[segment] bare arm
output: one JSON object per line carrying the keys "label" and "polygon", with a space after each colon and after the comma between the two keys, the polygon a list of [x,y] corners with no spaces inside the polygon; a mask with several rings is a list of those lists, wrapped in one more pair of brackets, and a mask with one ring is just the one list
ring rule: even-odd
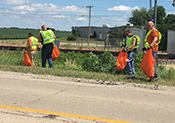
{"label": "bare arm", "polygon": [[53,34],[55,40],[56,38],[56,37],[54,33]]}
{"label": "bare arm", "polygon": [[41,35],[39,35],[38,40],[38,42],[41,42]]}
{"label": "bare arm", "polygon": [[28,43],[27,41],[28,45],[27,50],[30,50],[31,46],[31,39],[28,39]]}
{"label": "bare arm", "polygon": [[158,39],[158,37],[154,37],[152,43],[149,45],[152,47],[157,43]]}

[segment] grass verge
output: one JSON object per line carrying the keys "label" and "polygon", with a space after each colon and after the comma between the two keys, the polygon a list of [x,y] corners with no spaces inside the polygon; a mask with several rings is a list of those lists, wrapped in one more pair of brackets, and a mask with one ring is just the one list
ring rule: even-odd
{"label": "grass verge", "polygon": [[138,77],[140,76],[133,77],[126,75],[114,75],[102,73],[90,72],[75,71],[71,70],[66,70],[50,68],[31,67],[24,66],[8,65],[7,65],[0,65],[0,70],[3,71],[10,71],[15,72],[28,73],[37,74],[48,75],[59,76],[66,77],[79,78],[92,79],[105,81],[118,82],[136,83],[142,84],[155,85],[160,85],[175,86],[175,82],[173,80],[167,79],[161,79],[161,77],[158,81],[154,82],[148,82],[149,78],[145,77]]}

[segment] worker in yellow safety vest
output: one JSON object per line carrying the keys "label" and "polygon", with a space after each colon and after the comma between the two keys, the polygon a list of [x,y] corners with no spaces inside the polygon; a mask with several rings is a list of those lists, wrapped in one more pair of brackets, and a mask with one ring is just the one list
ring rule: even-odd
{"label": "worker in yellow safety vest", "polygon": [[[156,60],[158,50],[160,41],[161,41],[162,36],[160,32],[154,27],[154,23],[151,21],[150,20],[147,24],[148,32],[145,38],[145,47],[142,48],[143,51],[152,49],[152,54],[155,60]],[[152,81],[157,81],[159,78],[157,73],[156,72],[156,63],[155,61],[154,68],[154,72],[155,76],[151,79],[149,80]]]}
{"label": "worker in yellow safety vest", "polygon": [[30,58],[33,65],[34,66],[35,66],[34,59],[35,56],[37,52],[38,46],[38,39],[34,37],[32,33],[29,33],[28,36],[29,36],[28,41],[26,45],[26,48],[28,52],[29,58]]}
{"label": "worker in yellow safety vest", "polygon": [[40,30],[40,35],[39,33],[38,41],[41,42],[42,46],[43,44],[42,49],[41,55],[42,57],[42,67],[46,67],[46,58],[48,61],[50,69],[51,68],[53,68],[52,55],[53,48],[53,44],[56,38],[56,37],[52,30],[49,29],[48,31],[47,28],[45,25],[43,25],[41,26],[42,30]]}
{"label": "worker in yellow safety vest", "polygon": [[130,29],[128,28],[126,28],[124,32],[127,37],[128,37],[126,43],[121,45],[124,47],[127,47],[122,51],[127,52],[129,61],[127,62],[126,69],[128,74],[134,76],[135,76],[134,65],[134,59],[137,52],[137,48],[139,47],[140,40],[139,36],[135,35],[132,34]]}

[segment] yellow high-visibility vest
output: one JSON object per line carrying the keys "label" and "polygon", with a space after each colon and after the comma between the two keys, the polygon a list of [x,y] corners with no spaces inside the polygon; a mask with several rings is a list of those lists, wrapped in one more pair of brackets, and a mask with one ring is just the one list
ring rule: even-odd
{"label": "yellow high-visibility vest", "polygon": [[126,42],[126,47],[129,47],[133,44],[131,44],[131,40],[135,37],[136,37],[136,41],[137,45],[136,43],[135,47],[133,47],[133,48],[128,50],[128,51],[132,51],[134,49],[138,48],[140,43],[140,37],[136,35],[131,36],[133,37],[128,37],[127,41]]}
{"label": "yellow high-visibility vest", "polygon": [[154,30],[158,31],[159,35],[159,40],[157,44],[155,45],[159,45],[160,42],[162,37],[161,33],[156,29],[153,29],[149,31],[146,36],[144,42],[145,40],[145,47],[146,49],[149,45],[150,46],[148,42],[147,43],[147,39],[150,33]]}
{"label": "yellow high-visibility vest", "polygon": [[[31,39],[32,42],[31,47],[29,50],[33,50],[37,49],[38,41],[38,39],[32,36],[33,37],[29,37],[28,40]],[[27,42],[26,48],[29,48],[27,47],[29,46]]]}
{"label": "yellow high-visibility vest", "polygon": [[40,31],[41,35],[42,36],[44,41],[43,40],[43,44],[52,43],[53,43],[55,39],[54,40],[54,35],[52,34],[54,34],[52,30],[47,30],[45,31]]}

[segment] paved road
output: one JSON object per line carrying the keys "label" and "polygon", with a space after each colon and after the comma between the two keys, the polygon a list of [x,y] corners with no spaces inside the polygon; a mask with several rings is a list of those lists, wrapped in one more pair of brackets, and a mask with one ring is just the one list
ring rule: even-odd
{"label": "paved road", "polygon": [[[51,77],[42,78],[37,75],[29,74],[14,74],[10,72],[4,72],[0,71],[0,105],[16,107],[20,107],[30,109],[34,109],[54,112],[58,112],[77,115],[93,117],[116,120],[122,122],[123,121],[139,123],[175,123],[175,91],[169,90],[153,90],[131,87],[133,86],[122,85],[118,86],[82,83],[75,82],[63,80],[58,77]],[[43,114],[32,112],[17,111],[10,109],[5,109],[0,106],[0,122],[3,123],[9,122],[14,123],[19,122],[33,122],[37,123],[44,122],[48,123],[53,122],[57,122],[84,123],[82,122],[91,123],[96,123],[96,121],[79,119],[75,118],[67,117],[62,117],[60,116],[53,119],[48,118]]]}

